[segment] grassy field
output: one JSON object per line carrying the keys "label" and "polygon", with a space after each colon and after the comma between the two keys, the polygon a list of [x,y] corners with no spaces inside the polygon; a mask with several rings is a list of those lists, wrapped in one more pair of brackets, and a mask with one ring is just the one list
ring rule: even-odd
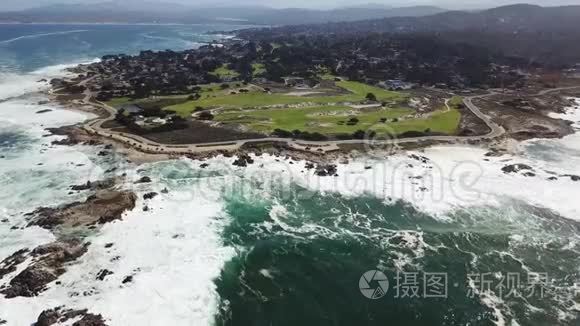
{"label": "grassy field", "polygon": [[234,78],[239,76],[239,73],[235,71],[228,68],[227,65],[222,65],[222,66],[215,69],[212,73],[213,74],[221,78]]}
{"label": "grassy field", "polygon": [[253,74],[254,76],[258,76],[262,75],[267,72],[266,71],[265,65],[261,63],[253,63],[252,66]]}
{"label": "grassy field", "polygon": [[[366,112],[358,112],[350,107],[340,106],[320,106],[316,107],[291,109],[269,109],[247,110],[218,114],[214,120],[226,123],[241,124],[247,126],[250,130],[269,133],[277,129],[281,129],[289,131],[298,130],[312,132],[318,132],[329,135],[346,134],[351,134],[358,130],[375,130],[378,134],[390,133],[399,134],[409,131],[428,131],[449,134],[455,133],[461,116],[457,110],[445,111],[437,111],[424,118],[418,119],[404,119],[414,111],[404,108],[382,109]],[[348,125],[347,123],[351,117],[356,117],[359,121],[354,125]]]}
{"label": "grassy field", "polygon": [[187,101],[187,95],[175,95],[171,96],[158,96],[140,99],[134,99],[126,97],[115,98],[104,103],[108,105],[117,108],[127,104],[135,104],[140,106],[145,109],[153,107],[164,108],[170,106],[179,104]]}
{"label": "grassy field", "polygon": [[[187,95],[160,97],[136,100],[128,98],[116,98],[106,103],[115,106],[131,103],[147,106],[156,106],[175,111],[186,118],[198,107],[209,108],[219,108],[214,119],[225,124],[242,124],[252,131],[270,133],[276,129],[281,129],[289,131],[298,130],[305,132],[317,132],[328,135],[351,134],[358,130],[374,130],[379,134],[390,133],[399,134],[410,131],[456,134],[461,116],[457,106],[463,101],[461,97],[453,97],[449,102],[450,111],[444,108],[418,118],[413,116],[415,110],[401,107],[402,102],[409,96],[404,93],[391,91],[354,81],[336,81],[335,85],[345,90],[343,94],[329,95],[296,96],[283,93],[266,93],[256,86],[237,83],[229,83],[230,88],[222,89],[220,84],[201,85],[200,98],[196,100],[187,100]],[[382,107],[357,109],[350,107],[348,103],[356,104],[365,100],[367,93],[373,93],[379,101],[387,102],[389,108]],[[274,105],[297,105],[297,107],[279,108]],[[347,122],[354,117],[359,120],[355,125]],[[248,92],[239,92],[240,87]],[[255,71],[264,67],[256,66]]]}
{"label": "grassy field", "polygon": [[202,93],[202,97],[199,99],[168,107],[167,109],[173,110],[185,116],[191,113],[195,107],[200,106],[205,108],[226,107],[240,108],[241,107],[262,107],[276,105],[284,105],[306,103],[311,103],[317,105],[333,103],[343,103],[347,102],[354,103],[362,101],[369,92],[374,94],[379,101],[399,101],[404,99],[407,95],[403,93],[389,91],[376,87],[357,82],[349,81],[340,81],[335,84],[349,92],[343,95],[323,96],[297,96],[275,93],[270,94],[257,90],[253,90],[247,93],[230,94],[226,92],[218,90],[214,90]]}

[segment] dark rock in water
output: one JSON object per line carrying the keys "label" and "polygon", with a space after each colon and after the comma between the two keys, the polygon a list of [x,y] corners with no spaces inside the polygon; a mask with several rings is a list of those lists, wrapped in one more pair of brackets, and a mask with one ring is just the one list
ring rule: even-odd
{"label": "dark rock in water", "polygon": [[169,190],[166,188],[162,189],[161,192],[162,194],[166,194],[169,193]]}
{"label": "dark rock in water", "polygon": [[103,269],[97,273],[96,280],[98,280],[102,281],[109,275],[115,274],[114,273],[106,269]]}
{"label": "dark rock in water", "polygon": [[148,206],[146,204],[143,208],[143,211],[146,212],[150,210]]}
{"label": "dark rock in water", "polygon": [[106,179],[108,180],[97,181],[93,182],[89,181],[85,184],[70,186],[71,190],[77,191],[90,190],[98,190],[107,189],[112,187],[116,184],[114,179]]}
{"label": "dark rock in water", "polygon": [[0,264],[0,280],[6,275],[15,271],[16,271],[17,266],[26,260],[26,254],[30,251],[27,249],[22,249],[17,251],[10,256],[4,259]]}
{"label": "dark rock in water", "polygon": [[158,193],[156,192],[150,192],[148,193],[147,193],[143,195],[143,199],[146,200],[152,199],[158,195]]}
{"label": "dark rock in water", "polygon": [[536,175],[535,173],[531,172],[527,172],[523,173],[523,176],[528,177],[535,177]]}
{"label": "dark rock in water", "polygon": [[533,172],[533,168],[531,166],[524,164],[510,164],[512,165],[507,165],[502,168],[502,171],[505,173],[516,173],[520,171],[527,170],[532,170]]}
{"label": "dark rock in water", "polygon": [[576,175],[566,174],[561,176],[564,177],[568,177],[573,181],[578,182],[576,181],[580,181],[580,176]]}
{"label": "dark rock in water", "polygon": [[206,168],[210,165],[207,163],[202,163],[201,165],[200,163],[200,168]]}
{"label": "dark rock in water", "polygon": [[49,112],[53,111],[50,109],[42,109],[44,110],[40,110],[36,112],[36,114],[40,114]]}
{"label": "dark rock in water", "polygon": [[150,177],[146,176],[141,177],[138,181],[134,182],[136,183],[150,183],[152,181]]}
{"label": "dark rock in water", "polygon": [[76,202],[55,208],[50,208],[42,207],[26,215],[29,216],[36,216],[29,222],[28,226],[39,226],[46,229],[53,229],[56,227],[68,228],[106,223],[121,218],[123,213],[134,208],[137,197],[134,193],[127,191],[115,191],[103,190],[94,195],[89,196],[85,202]]}
{"label": "dark rock in water", "polygon": [[108,144],[104,146],[104,149],[109,150],[113,149],[113,145],[109,144]]}
{"label": "dark rock in water", "polygon": [[104,247],[106,248],[110,248],[113,247],[114,243],[107,243],[107,245],[106,243]]}
{"label": "dark rock in water", "polygon": [[547,180],[552,181],[558,180],[558,178],[553,176],[548,178],[547,179]]}
{"label": "dark rock in water", "polygon": [[125,277],[122,281],[122,285],[123,284],[129,283],[133,281],[133,276],[129,276]]}
{"label": "dark rock in water", "polygon": [[333,164],[321,164],[316,167],[314,174],[318,176],[338,176],[337,173],[337,166]]}
{"label": "dark rock in water", "polygon": [[426,163],[430,161],[429,158],[422,156],[421,156],[414,154],[410,154],[408,157],[415,160],[419,161],[423,163]]}
{"label": "dark rock in water", "polygon": [[233,163],[234,166],[245,167],[249,164],[253,164],[254,162],[254,161],[249,155],[245,154],[240,154],[236,160]]}
{"label": "dark rock in water", "polygon": [[315,167],[316,166],[312,163],[308,162],[306,163],[305,164],[305,169],[310,170],[310,169],[314,169]]}
{"label": "dark rock in water", "polygon": [[5,218],[1,220],[0,221],[0,222],[4,223],[8,223],[10,221],[6,218]]}
{"label": "dark rock in water", "polygon": [[7,286],[0,290],[0,293],[4,294],[6,298],[23,297],[31,297],[37,295],[45,290],[47,284],[55,280],[66,271],[65,265],[86,253],[88,244],[85,244],[77,240],[55,242],[37,247],[30,253],[36,260],[29,266],[13,278]]}
{"label": "dark rock in water", "polygon": [[110,154],[109,152],[105,151],[101,151],[96,155],[101,156],[106,156]]}
{"label": "dark rock in water", "polygon": [[72,324],[74,326],[106,326],[106,325],[102,316],[89,313],[87,309],[75,310],[67,309],[63,306],[52,309],[44,310],[39,316],[34,324],[36,326],[50,326],[64,323],[72,319],[76,319],[82,316],[80,319]]}
{"label": "dark rock in water", "polygon": [[0,325],[4,325],[8,322],[6,320],[0,318]]}

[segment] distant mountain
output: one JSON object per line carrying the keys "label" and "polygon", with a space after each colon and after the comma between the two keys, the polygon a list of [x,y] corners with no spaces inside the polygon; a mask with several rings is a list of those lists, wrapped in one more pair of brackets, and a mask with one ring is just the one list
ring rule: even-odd
{"label": "distant mountain", "polygon": [[[324,24],[314,24],[298,26],[289,26],[269,30],[269,33],[283,32],[336,33],[383,32],[421,32],[458,31],[473,30],[478,31],[511,33],[573,30],[580,29],[580,6],[546,7],[522,4],[495,8],[477,12],[455,11],[448,11],[431,15],[401,15],[379,19],[363,20],[348,22],[339,22]],[[406,8],[392,9],[401,12]]]}
{"label": "distant mountain", "polygon": [[401,16],[424,16],[444,12],[445,9],[429,6],[422,6],[395,8],[373,5],[325,10],[317,10],[294,8],[278,9],[256,6],[224,7],[196,8],[176,4],[130,1],[121,2],[106,2],[94,4],[69,4],[55,5],[13,12],[0,13],[0,21],[21,22],[91,22],[156,23],[203,23],[220,21],[245,22],[249,24],[266,25],[272,25],[307,24],[364,20]]}
{"label": "distant mountain", "polygon": [[475,12],[451,11],[420,17],[397,17],[347,22],[290,26],[258,30],[243,31],[239,33],[241,36],[254,38],[284,36],[295,34],[334,34],[405,33],[434,34],[448,40],[483,46],[493,51],[502,52],[509,55],[529,58],[530,60],[556,64],[580,62],[580,6],[544,7],[525,4],[516,4]]}

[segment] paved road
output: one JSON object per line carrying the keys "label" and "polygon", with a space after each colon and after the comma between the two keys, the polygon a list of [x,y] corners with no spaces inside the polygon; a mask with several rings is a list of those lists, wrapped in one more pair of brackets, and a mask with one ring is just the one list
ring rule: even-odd
{"label": "paved road", "polygon": [[[493,92],[488,94],[466,97],[463,101],[467,108],[487,125],[490,131],[486,135],[470,136],[428,136],[409,138],[378,139],[319,141],[310,141],[271,137],[265,138],[238,140],[223,142],[213,142],[179,145],[161,144],[137,135],[114,131],[102,128],[102,124],[114,119],[117,110],[101,102],[95,101],[92,93],[86,90],[84,102],[104,109],[110,114],[106,119],[98,118],[85,124],[84,128],[90,133],[122,142],[145,152],[154,153],[161,153],[184,154],[223,150],[229,151],[238,149],[245,144],[263,142],[282,142],[295,149],[321,153],[333,151],[339,149],[338,145],[345,144],[366,144],[373,147],[393,145],[408,143],[432,141],[453,142],[488,140],[501,136],[505,133],[504,128],[495,123],[487,116],[473,103],[473,99],[482,98],[498,94]],[[580,87],[564,87],[540,91],[537,95],[544,95],[548,93]],[[89,82],[85,79],[84,83]]]}

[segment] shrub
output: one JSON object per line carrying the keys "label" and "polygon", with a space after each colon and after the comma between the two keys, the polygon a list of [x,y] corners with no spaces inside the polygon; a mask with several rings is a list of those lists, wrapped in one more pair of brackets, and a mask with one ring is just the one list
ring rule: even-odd
{"label": "shrub", "polygon": [[367,93],[366,97],[365,98],[370,101],[377,101],[377,100],[376,96],[372,93]]}

